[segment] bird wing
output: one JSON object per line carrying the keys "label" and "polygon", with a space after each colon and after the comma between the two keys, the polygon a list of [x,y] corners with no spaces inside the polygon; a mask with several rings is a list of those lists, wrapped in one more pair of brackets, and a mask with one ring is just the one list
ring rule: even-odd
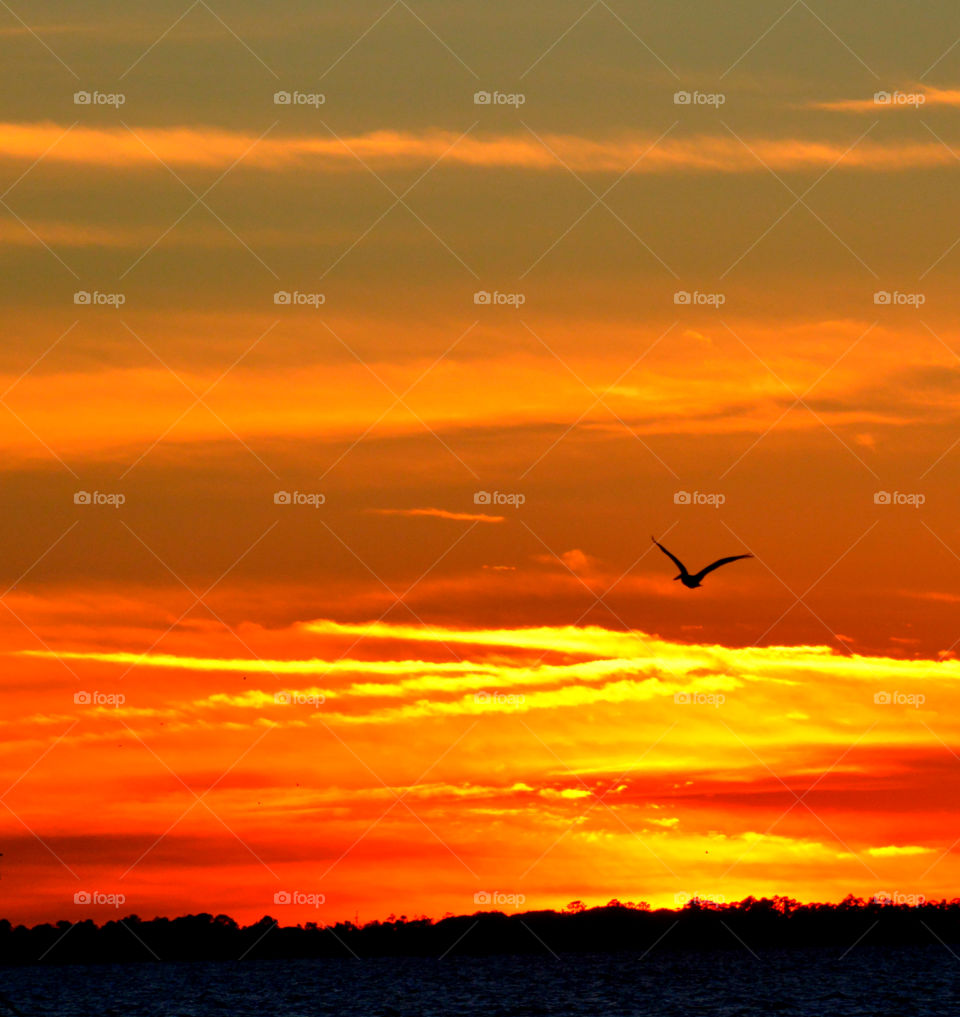
{"label": "bird wing", "polygon": [[722,558],[717,560],[700,571],[697,575],[701,579],[709,573],[724,565],[741,559],[754,557],[752,554],[741,554]]}
{"label": "bird wing", "polygon": [[680,570],[682,574],[688,574],[687,569],[679,559],[666,549],[663,545],[658,542],[655,538],[651,537],[652,540],[659,549],[673,561]]}

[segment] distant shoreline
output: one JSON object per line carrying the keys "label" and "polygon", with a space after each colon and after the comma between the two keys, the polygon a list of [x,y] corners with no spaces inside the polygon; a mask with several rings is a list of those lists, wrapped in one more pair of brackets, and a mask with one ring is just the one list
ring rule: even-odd
{"label": "distant shoreline", "polygon": [[577,903],[562,911],[482,912],[439,919],[416,918],[356,925],[350,922],[282,926],[270,915],[244,928],[225,915],[202,914],[147,920],[132,915],[97,926],[92,920],[37,925],[31,928],[0,919],[0,965],[135,963],[145,961],[234,961],[274,959],[485,956],[503,954],[557,955],[577,953],[634,953],[645,956],[655,950],[745,950],[753,953],[772,948],[834,947],[841,951],[860,946],[960,945],[960,898],[909,904],[849,897],[838,904],[802,904],[784,897],[747,899],[723,905],[692,899],[679,911],[615,902],[589,909]]}

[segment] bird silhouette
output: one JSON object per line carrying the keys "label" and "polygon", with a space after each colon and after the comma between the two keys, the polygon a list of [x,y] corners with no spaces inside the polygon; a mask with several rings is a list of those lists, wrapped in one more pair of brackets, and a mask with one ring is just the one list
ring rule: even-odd
{"label": "bird silhouette", "polygon": [[684,586],[691,589],[698,588],[707,574],[724,565],[741,559],[753,557],[753,554],[744,554],[726,557],[717,560],[696,573],[691,574],[683,563],[653,537],[651,538],[655,545],[667,556],[673,561],[680,570],[680,574],[674,577],[674,581],[680,580]]}

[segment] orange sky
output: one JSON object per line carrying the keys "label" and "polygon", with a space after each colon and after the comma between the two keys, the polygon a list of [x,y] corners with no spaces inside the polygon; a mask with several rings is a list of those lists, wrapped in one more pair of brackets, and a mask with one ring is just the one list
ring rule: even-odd
{"label": "orange sky", "polygon": [[[953,829],[960,586],[957,240],[960,74],[954,9],[936,2],[920,28],[906,11],[792,7],[780,21],[758,0],[733,11],[533,3],[458,10],[437,2],[265,13],[261,6],[133,11],[113,2],[73,23],[43,0],[24,23],[0,24],[0,314],[0,568],[0,841],[5,916],[24,921],[111,915],[209,911],[295,922],[471,911],[495,892],[506,908],[627,899],[672,906],[694,895],[733,900],[751,893],[840,900],[847,892],[955,895],[958,833]],[[753,553],[689,592],[648,539],[653,533],[696,569],[722,554]]]}
{"label": "orange sky", "polygon": [[[474,892],[522,894],[530,906],[555,906],[565,894],[596,901],[613,892],[667,906],[693,893],[735,899],[752,892],[835,898],[849,890],[951,895],[958,867],[944,834],[954,796],[957,662],[847,656],[817,646],[728,649],[585,625],[469,630],[412,623],[349,624],[326,620],[273,628],[243,622],[230,632],[212,618],[164,629],[143,623],[119,632],[68,624],[72,648],[16,650],[4,738],[4,766],[10,772],[29,771],[4,800],[13,829],[7,848],[20,864],[6,886],[8,905],[29,916],[55,908],[67,888],[122,895],[136,913],[172,912],[223,899],[242,917],[269,911],[277,890],[326,896],[324,915],[378,916],[389,902],[402,900],[404,914],[470,910]],[[7,639],[24,642],[7,624]]]}

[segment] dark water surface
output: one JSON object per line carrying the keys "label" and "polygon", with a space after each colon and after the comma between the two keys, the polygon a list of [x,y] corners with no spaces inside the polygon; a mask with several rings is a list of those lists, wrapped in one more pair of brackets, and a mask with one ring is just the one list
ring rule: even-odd
{"label": "dark water surface", "polygon": [[847,1015],[862,1017],[960,1015],[960,962],[945,946],[905,948],[858,947],[842,958],[836,950],[764,951],[756,958],[747,952],[677,953],[656,952],[641,960],[635,955],[576,955],[536,957],[274,961],[0,968],[0,1015],[20,1013],[26,1017],[89,1017],[95,1015],[186,1017],[214,1014],[266,1017],[303,1017],[319,1015],[494,1017],[498,1015],[655,1015],[661,1017],[700,1015],[802,1015],[808,1017]]}

